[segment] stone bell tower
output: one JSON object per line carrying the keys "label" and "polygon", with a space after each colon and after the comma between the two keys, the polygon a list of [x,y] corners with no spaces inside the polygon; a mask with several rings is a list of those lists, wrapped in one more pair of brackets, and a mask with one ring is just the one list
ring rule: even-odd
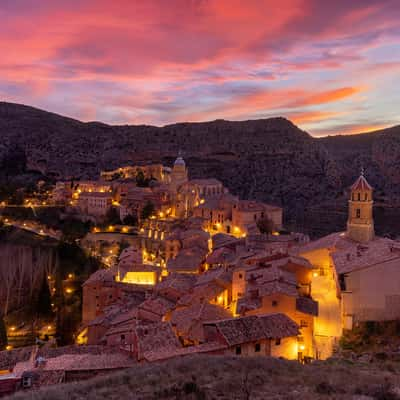
{"label": "stone bell tower", "polygon": [[349,202],[347,229],[347,236],[352,239],[358,242],[368,242],[374,238],[373,202],[372,193],[373,195],[373,189],[364,176],[364,172],[362,171],[360,176],[351,187],[351,192]]}

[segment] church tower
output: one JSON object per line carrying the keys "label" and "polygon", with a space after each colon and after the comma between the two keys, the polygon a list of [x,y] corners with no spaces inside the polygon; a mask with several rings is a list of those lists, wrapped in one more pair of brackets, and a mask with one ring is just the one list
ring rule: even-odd
{"label": "church tower", "polygon": [[349,205],[347,227],[347,236],[352,239],[358,242],[368,242],[374,238],[373,204],[373,197],[372,199],[373,189],[367,181],[362,170],[360,176],[351,187],[351,191]]}
{"label": "church tower", "polygon": [[175,160],[171,175],[171,183],[175,190],[180,186],[188,181],[188,171],[184,160],[181,156],[177,156],[179,157]]}

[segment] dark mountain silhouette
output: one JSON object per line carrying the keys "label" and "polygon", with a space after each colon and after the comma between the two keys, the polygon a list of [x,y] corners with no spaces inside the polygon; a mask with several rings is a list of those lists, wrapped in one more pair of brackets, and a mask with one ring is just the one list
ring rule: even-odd
{"label": "dark mountain silhouette", "polygon": [[349,136],[337,136],[320,139],[314,138],[283,117],[236,122],[222,120],[200,123],[181,123],[158,127],[144,125],[132,126],[112,126],[97,122],[83,123],[76,120],[22,105],[0,102],[0,160],[9,161],[17,148],[19,157],[23,149],[27,168],[58,179],[67,178],[96,178],[101,170],[112,169],[122,165],[153,162],[172,163],[180,150],[189,167],[191,177],[217,177],[234,193],[244,198],[253,198],[285,206],[287,222],[290,228],[304,229],[312,233],[320,234],[344,227],[346,204],[345,191],[363,166],[370,181],[375,187],[379,202],[394,204],[399,195],[400,165],[400,126],[372,133]]}

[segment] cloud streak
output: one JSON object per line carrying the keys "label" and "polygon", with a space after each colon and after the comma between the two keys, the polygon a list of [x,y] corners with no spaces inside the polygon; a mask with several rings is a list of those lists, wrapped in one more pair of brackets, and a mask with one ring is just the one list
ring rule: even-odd
{"label": "cloud streak", "polygon": [[[94,118],[111,123],[150,123],[159,125],[184,120],[209,120],[215,118],[247,119],[278,115],[292,117],[296,123],[316,134],[352,123],[351,119],[366,120],[371,127],[379,120],[397,120],[393,115],[400,96],[392,83],[400,77],[400,59],[394,56],[400,53],[398,21],[400,10],[396,1],[363,0],[326,2],[314,0],[251,0],[247,2],[236,0],[171,0],[167,3],[162,0],[137,1],[76,0],[63,1],[3,0],[0,5],[0,94],[4,100],[23,102],[86,120]],[[384,104],[381,91],[386,90]]]}

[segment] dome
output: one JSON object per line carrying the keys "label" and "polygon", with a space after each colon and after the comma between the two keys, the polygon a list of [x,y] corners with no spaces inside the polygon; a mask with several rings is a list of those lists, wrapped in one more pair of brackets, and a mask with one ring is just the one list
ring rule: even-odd
{"label": "dome", "polygon": [[185,166],[185,163],[184,159],[180,156],[178,156],[174,163],[174,165],[178,165]]}

